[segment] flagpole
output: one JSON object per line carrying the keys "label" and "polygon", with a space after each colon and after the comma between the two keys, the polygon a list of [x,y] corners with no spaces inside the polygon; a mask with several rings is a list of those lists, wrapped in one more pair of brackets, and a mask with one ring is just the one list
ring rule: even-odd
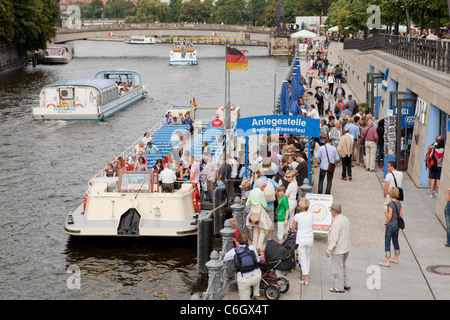
{"label": "flagpole", "polygon": [[225,87],[224,85],[225,89],[225,97],[224,110],[225,110],[227,103],[227,43],[225,43]]}

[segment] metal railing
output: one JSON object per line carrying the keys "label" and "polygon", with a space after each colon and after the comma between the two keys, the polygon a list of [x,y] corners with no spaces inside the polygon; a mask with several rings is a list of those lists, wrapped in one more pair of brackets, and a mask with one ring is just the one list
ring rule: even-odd
{"label": "metal railing", "polygon": [[444,40],[432,40],[420,38],[414,38],[402,36],[383,34],[376,34],[371,37],[366,39],[355,39],[344,41],[344,49],[354,49],[362,51],[373,50],[380,50],[408,60],[443,72],[450,73],[450,41]]}

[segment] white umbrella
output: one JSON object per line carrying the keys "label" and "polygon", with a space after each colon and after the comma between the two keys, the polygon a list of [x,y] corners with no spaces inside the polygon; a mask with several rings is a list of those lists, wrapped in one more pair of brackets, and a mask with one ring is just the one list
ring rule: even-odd
{"label": "white umbrella", "polygon": [[335,26],[330,28],[326,31],[333,32],[338,32],[338,26]]}
{"label": "white umbrella", "polygon": [[291,38],[314,38],[318,36],[314,33],[307,30],[302,30],[290,35]]}

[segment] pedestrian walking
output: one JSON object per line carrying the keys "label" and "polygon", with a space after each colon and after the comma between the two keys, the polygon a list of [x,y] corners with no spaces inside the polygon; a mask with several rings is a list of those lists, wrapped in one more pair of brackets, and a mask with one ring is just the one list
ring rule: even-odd
{"label": "pedestrian walking", "polygon": [[278,185],[277,189],[277,201],[278,203],[277,208],[277,212],[278,240],[280,244],[284,241],[284,236],[288,231],[288,223],[290,216],[289,203],[288,199],[286,195],[286,187],[283,185]]}
{"label": "pedestrian walking", "polygon": [[389,194],[389,190],[393,187],[402,188],[403,172],[397,170],[397,166],[395,161],[389,161],[388,164],[387,168],[388,172],[386,175],[385,179],[384,194],[384,205],[388,205],[391,201]]}
{"label": "pedestrian walking", "polygon": [[334,173],[334,166],[340,159],[339,155],[335,147],[331,146],[331,139],[326,139],[325,145],[321,146],[318,151],[315,155],[314,158],[320,160],[320,167],[318,189],[318,193],[322,194],[325,175],[327,176],[327,184],[325,194],[331,194],[331,190],[333,177]]}
{"label": "pedestrian walking", "polygon": [[379,138],[375,128],[373,126],[373,120],[369,119],[367,122],[367,127],[365,127],[361,135],[363,143],[364,143],[366,152],[366,170],[369,171],[375,172],[375,165],[377,146],[378,140]]}
{"label": "pedestrian walking", "polygon": [[298,245],[297,251],[299,256],[301,270],[303,277],[302,281],[300,279],[300,284],[308,286],[309,284],[310,260],[312,250],[314,242],[313,226],[314,218],[313,213],[309,211],[310,202],[307,198],[302,198],[299,203],[300,212],[294,216],[294,220],[292,226],[292,230],[295,230],[297,228],[296,238],[296,242]]}
{"label": "pedestrian walking", "polygon": [[[398,263],[398,257],[400,254],[400,249],[398,239],[399,232],[398,217],[403,216],[403,212],[401,203],[402,202],[398,201],[399,191],[397,187],[393,187],[389,189],[389,195],[391,202],[389,203],[385,212],[386,219],[385,224],[386,227],[385,232],[385,256],[386,260],[379,265],[389,267],[391,263]],[[394,258],[390,261],[391,255],[391,240],[394,247]]]}
{"label": "pedestrian walking", "polygon": [[353,138],[350,134],[350,130],[348,127],[344,129],[344,134],[341,138],[337,147],[337,150],[342,160],[342,173],[341,180],[347,180],[347,178],[352,181],[352,164],[353,142]]}
{"label": "pedestrian walking", "polygon": [[[265,209],[267,208],[267,204],[265,196],[264,191],[268,182],[267,180],[260,178],[256,180],[256,186],[250,193],[246,203],[246,207],[250,208],[250,212],[247,218],[246,223],[247,227],[251,228],[251,235],[253,238],[253,243],[257,250],[261,248],[264,243],[265,238],[272,226],[273,222],[269,217]],[[252,220],[256,217],[259,220]]]}
{"label": "pedestrian walking", "polygon": [[346,290],[350,290],[350,287],[348,283],[346,264],[350,249],[350,230],[349,221],[346,216],[342,215],[341,204],[334,201],[331,206],[332,222],[328,236],[328,245],[326,253],[326,257],[331,257],[332,267],[332,273],[334,278],[335,286],[329,289],[330,292],[337,293],[342,293]]}
{"label": "pedestrian walking", "polygon": [[435,146],[433,151],[436,158],[436,165],[431,168],[429,173],[430,181],[430,197],[433,199],[436,194],[437,194],[439,190],[440,180],[444,155],[445,138],[442,136],[437,136]]}

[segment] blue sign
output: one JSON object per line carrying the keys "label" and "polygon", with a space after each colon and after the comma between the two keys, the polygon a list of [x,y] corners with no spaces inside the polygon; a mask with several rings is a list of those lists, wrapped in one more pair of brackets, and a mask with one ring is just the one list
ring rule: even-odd
{"label": "blue sign", "polygon": [[241,118],[237,120],[237,136],[239,137],[253,135],[278,133],[279,134],[289,134],[306,136],[311,137],[320,137],[320,121],[321,120],[296,116],[272,115],[265,116]]}

